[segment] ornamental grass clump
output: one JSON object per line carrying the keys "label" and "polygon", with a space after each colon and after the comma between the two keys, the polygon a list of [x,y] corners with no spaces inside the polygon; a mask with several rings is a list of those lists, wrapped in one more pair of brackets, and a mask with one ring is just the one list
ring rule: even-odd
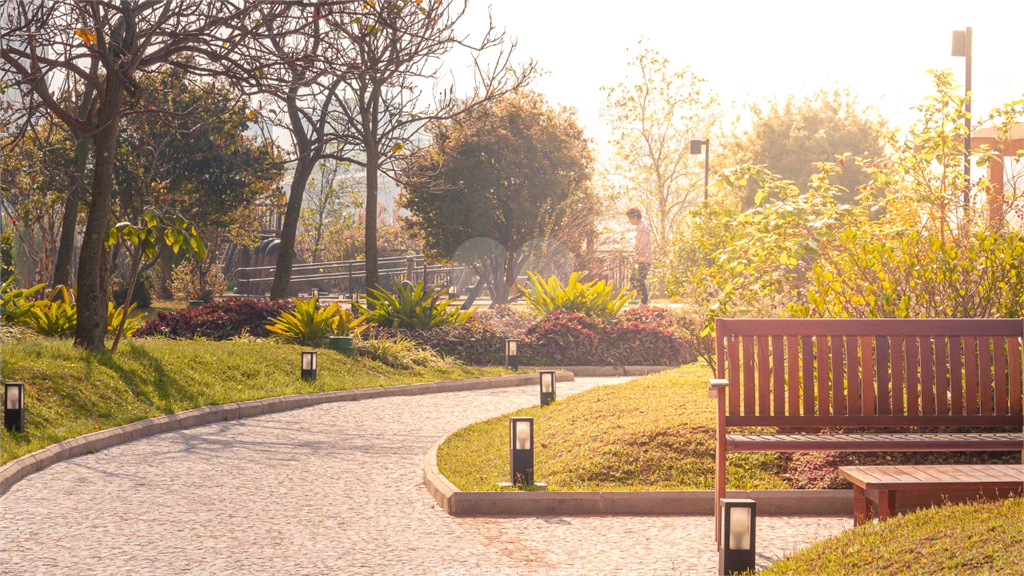
{"label": "ornamental grass clump", "polygon": [[535,273],[530,272],[531,285],[524,290],[523,294],[531,310],[542,317],[557,311],[574,312],[600,318],[613,318],[633,296],[634,292],[623,289],[616,294],[612,283],[604,280],[596,280],[585,283],[579,282],[583,273],[577,272],[571,274],[568,283],[563,285],[557,277],[553,276],[546,281]]}

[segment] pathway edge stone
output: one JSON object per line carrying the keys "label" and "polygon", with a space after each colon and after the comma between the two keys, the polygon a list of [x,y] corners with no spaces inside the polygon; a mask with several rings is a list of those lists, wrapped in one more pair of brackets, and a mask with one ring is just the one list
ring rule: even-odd
{"label": "pathway edge stone", "polygon": [[[72,438],[24,455],[0,466],[0,497],[21,480],[56,463],[157,434],[187,429],[215,423],[293,410],[320,404],[382,397],[416,395],[517,386],[538,385],[537,373],[524,373],[503,376],[342,390],[321,393],[292,395],[218,405],[204,406],[180,412],[142,420]],[[575,377],[573,373],[559,369],[555,381],[573,381]]]}
{"label": "pathway edge stone", "polygon": [[[578,516],[611,515],[645,516],[654,515],[714,515],[714,490],[554,492],[537,491],[469,492],[459,490],[440,472],[437,462],[437,451],[445,439],[441,439],[426,455],[424,469],[424,482],[427,490],[441,508],[450,515],[459,517],[502,516]],[[751,498],[757,502],[758,514],[772,516],[852,516],[853,497],[852,490],[753,490],[749,491],[727,491],[728,498]]]}

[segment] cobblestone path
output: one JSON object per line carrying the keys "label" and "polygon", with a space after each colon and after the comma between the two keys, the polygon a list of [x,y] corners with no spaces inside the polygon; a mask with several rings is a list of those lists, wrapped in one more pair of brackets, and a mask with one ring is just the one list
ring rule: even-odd
{"label": "cobblestone path", "polygon": [[[0,500],[0,575],[234,575],[631,574],[714,574],[717,564],[710,517],[603,517],[463,519],[450,517],[437,507],[422,485],[422,466],[426,452],[442,437],[469,423],[537,402],[535,387],[525,387],[343,402],[159,435],[58,464],[25,479]],[[840,518],[763,518],[758,519],[758,541],[763,562],[852,526],[852,520]],[[582,378],[559,386],[560,396],[626,379]]]}

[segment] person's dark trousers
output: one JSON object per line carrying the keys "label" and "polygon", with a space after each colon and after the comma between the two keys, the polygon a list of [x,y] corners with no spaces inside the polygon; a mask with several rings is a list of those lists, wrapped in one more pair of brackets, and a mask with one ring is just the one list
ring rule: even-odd
{"label": "person's dark trousers", "polygon": [[644,262],[640,263],[637,263],[630,280],[632,288],[637,291],[639,297],[642,304],[645,305],[648,303],[648,290],[646,284],[646,278],[651,264]]}

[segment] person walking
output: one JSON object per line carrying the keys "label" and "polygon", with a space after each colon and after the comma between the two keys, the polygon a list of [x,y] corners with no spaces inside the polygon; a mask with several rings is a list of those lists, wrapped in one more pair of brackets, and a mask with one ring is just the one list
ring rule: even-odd
{"label": "person walking", "polygon": [[636,290],[641,302],[641,306],[646,306],[648,302],[648,292],[646,282],[646,278],[653,260],[653,246],[649,229],[647,223],[643,221],[641,210],[637,207],[632,207],[626,213],[629,223],[636,227],[636,235],[634,253],[635,266],[630,280],[632,288]]}

